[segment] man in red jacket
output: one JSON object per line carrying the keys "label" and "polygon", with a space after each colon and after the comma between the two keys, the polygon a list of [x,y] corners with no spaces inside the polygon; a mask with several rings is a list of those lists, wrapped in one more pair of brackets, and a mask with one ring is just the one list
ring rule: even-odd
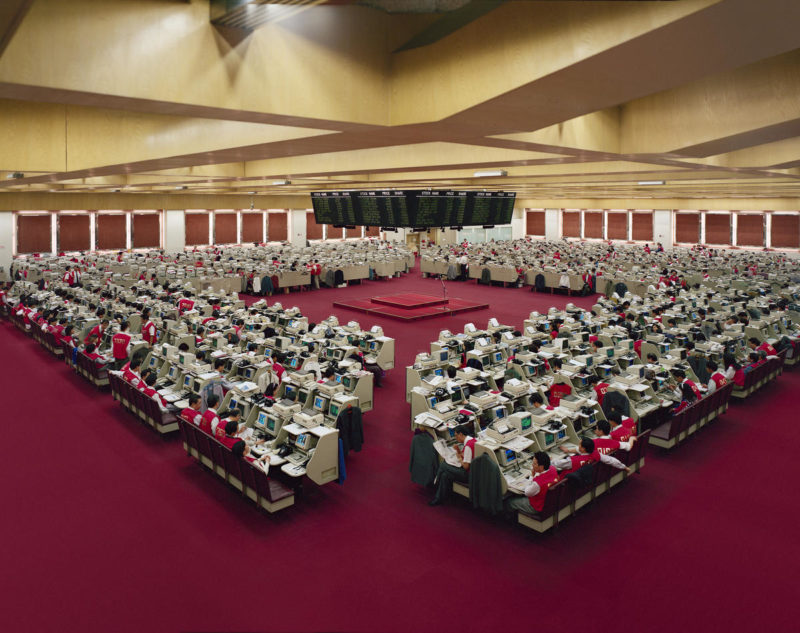
{"label": "man in red jacket", "polygon": [[127,331],[129,327],[129,323],[124,320],[120,326],[120,331],[115,334],[112,338],[112,355],[114,359],[114,370],[120,370],[128,358],[131,336]]}
{"label": "man in red jacket", "polygon": [[[583,438],[580,443],[577,454],[571,455],[562,459],[558,460],[553,464],[559,472],[561,478],[569,474],[578,470],[583,466],[595,463],[599,461],[630,473],[630,469],[621,462],[612,456],[601,453],[596,449],[594,441],[588,438]],[[562,445],[561,450],[565,452],[571,452]]]}
{"label": "man in red jacket", "polygon": [[508,508],[513,511],[518,511],[531,515],[543,510],[546,495],[550,487],[558,483],[558,473],[555,467],[551,465],[550,459],[547,453],[540,451],[534,454],[531,475],[524,490],[524,496],[514,496],[508,499]]}

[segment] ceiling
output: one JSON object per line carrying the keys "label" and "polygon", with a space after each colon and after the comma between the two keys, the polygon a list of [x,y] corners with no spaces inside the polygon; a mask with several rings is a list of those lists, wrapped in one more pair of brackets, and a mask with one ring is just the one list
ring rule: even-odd
{"label": "ceiling", "polygon": [[[345,2],[305,2],[302,9],[278,6],[273,19],[237,38],[211,24],[208,0],[72,0],[7,0],[0,8],[0,195],[88,193],[302,196],[313,190],[371,188],[500,188],[513,190],[530,205],[546,201],[592,204],[605,208],[639,199],[779,199],[790,206],[800,193],[800,6],[796,0],[680,0],[673,2],[503,2],[431,43],[400,50],[429,30],[442,15],[393,13]],[[480,170],[504,170],[504,177],[474,177]]]}

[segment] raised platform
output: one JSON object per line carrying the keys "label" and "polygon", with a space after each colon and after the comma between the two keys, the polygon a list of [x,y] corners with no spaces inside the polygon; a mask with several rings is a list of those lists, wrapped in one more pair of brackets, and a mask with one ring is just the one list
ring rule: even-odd
{"label": "raised platform", "polygon": [[375,297],[368,299],[333,302],[334,306],[405,321],[410,321],[443,316],[450,316],[463,312],[485,309],[489,307],[489,303],[480,303],[457,298],[446,299],[439,297],[414,293],[392,295]]}

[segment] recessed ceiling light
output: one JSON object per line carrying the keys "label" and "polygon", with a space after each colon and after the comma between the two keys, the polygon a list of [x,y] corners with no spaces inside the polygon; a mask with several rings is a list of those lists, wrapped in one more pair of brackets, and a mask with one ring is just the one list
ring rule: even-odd
{"label": "recessed ceiling light", "polygon": [[273,187],[274,186],[288,185],[292,183],[288,180],[276,180],[272,182]]}
{"label": "recessed ceiling light", "polygon": [[643,181],[638,181],[638,185],[646,186],[659,185],[664,185],[666,181],[660,180],[647,180]]}
{"label": "recessed ceiling light", "polygon": [[507,176],[507,171],[503,170],[488,170],[484,171],[478,171],[474,172],[474,177],[478,178],[481,177],[502,177]]}

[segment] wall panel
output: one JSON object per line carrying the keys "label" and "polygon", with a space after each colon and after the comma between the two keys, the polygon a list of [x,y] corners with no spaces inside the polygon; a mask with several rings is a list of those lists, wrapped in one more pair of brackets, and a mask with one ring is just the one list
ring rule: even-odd
{"label": "wall panel", "polygon": [[705,218],[705,244],[726,245],[731,244],[731,218],[730,214],[716,214],[706,213]]}
{"label": "wall panel", "polygon": [[737,245],[744,246],[764,246],[764,214],[739,214],[737,218]]}
{"label": "wall panel", "polygon": [[678,243],[688,243],[695,244],[699,242],[700,218],[699,213],[679,213],[675,215],[675,241]]}
{"label": "wall panel", "polygon": [[268,225],[267,229],[268,233],[268,241],[286,241],[288,236],[287,227],[287,220],[288,216],[286,212],[279,213],[268,213]]}
{"label": "wall panel", "polygon": [[313,212],[306,213],[306,239],[311,240],[321,240],[323,236],[323,225],[317,223]]}
{"label": "wall panel", "polygon": [[541,236],[545,236],[545,210],[540,211],[526,211],[526,235]]}
{"label": "wall panel", "polygon": [[242,235],[241,239],[243,243],[260,243],[263,239],[263,212],[242,212]]}
{"label": "wall panel", "polygon": [[580,211],[562,211],[562,237],[580,237]]}
{"label": "wall panel", "polygon": [[17,253],[23,254],[34,253],[51,253],[51,217],[49,214],[45,215],[24,215],[18,214],[16,218],[17,224],[16,236],[17,238]]}
{"label": "wall panel", "polygon": [[88,251],[90,248],[90,217],[88,213],[77,215],[59,214],[58,219],[58,251]]}
{"label": "wall panel", "polygon": [[209,245],[209,215],[206,211],[202,213],[185,213],[185,242],[186,246]]}
{"label": "wall panel", "polygon": [[609,212],[607,215],[607,233],[608,239],[621,240],[627,240],[628,236],[628,212]]}
{"label": "wall panel", "polygon": [[653,213],[650,211],[635,211],[632,215],[632,224],[631,228],[633,240],[650,242],[653,241]]}
{"label": "wall panel", "polygon": [[800,248],[800,215],[772,214],[771,243],[772,247],[781,248]]}
{"label": "wall panel", "polygon": [[235,213],[215,213],[215,223],[214,227],[215,237],[214,243],[218,244],[234,244],[238,242],[237,237],[237,218]]}
{"label": "wall panel", "polygon": [[154,213],[147,214],[139,213],[134,213],[132,219],[132,244],[133,248],[156,248],[160,247],[160,228],[159,215]]}
{"label": "wall panel", "polygon": [[97,214],[96,219],[96,249],[101,250],[124,250],[126,247],[126,216],[123,214]]}

